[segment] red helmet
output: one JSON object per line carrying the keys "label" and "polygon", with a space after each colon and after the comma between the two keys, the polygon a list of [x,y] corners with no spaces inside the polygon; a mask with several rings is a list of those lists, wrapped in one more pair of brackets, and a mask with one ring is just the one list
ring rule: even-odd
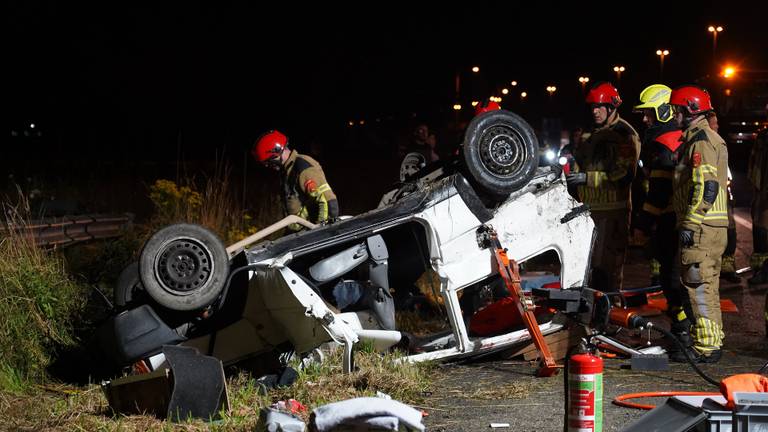
{"label": "red helmet", "polygon": [[709,93],[705,89],[695,86],[688,85],[678,87],[671,92],[669,105],[681,106],[685,108],[689,114],[694,115],[701,114],[714,109],[712,105]]}
{"label": "red helmet", "polygon": [[611,83],[605,82],[601,82],[594,85],[590,90],[586,98],[586,103],[591,104],[605,104],[613,106],[614,108],[618,108],[622,102],[617,90]]}
{"label": "red helmet", "polygon": [[480,103],[476,106],[475,112],[475,116],[482,114],[489,111],[500,110],[501,106],[496,102],[487,100]]}
{"label": "red helmet", "polygon": [[288,142],[286,135],[276,130],[272,130],[265,133],[258,138],[252,150],[253,157],[258,161],[265,164],[280,164],[280,155],[287,146]]}

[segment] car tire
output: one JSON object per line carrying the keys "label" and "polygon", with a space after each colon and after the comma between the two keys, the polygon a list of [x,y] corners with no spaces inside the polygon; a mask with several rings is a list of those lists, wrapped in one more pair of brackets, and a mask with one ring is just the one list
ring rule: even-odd
{"label": "car tire", "polygon": [[119,308],[124,308],[140,298],[145,294],[144,286],[141,281],[138,262],[132,262],[122,270],[117,280],[113,295],[115,306]]}
{"label": "car tire", "polygon": [[147,241],[140,256],[139,267],[141,281],[150,297],[162,306],[175,311],[189,311],[203,308],[213,302],[222,292],[229,272],[228,257],[225,246],[215,234],[202,226],[190,224],[174,224],[160,230]]}
{"label": "car tire", "polygon": [[538,164],[538,141],[531,126],[516,114],[503,110],[495,110],[476,116],[470,123],[465,133],[463,155],[466,168],[475,183],[487,193],[500,198],[504,197],[521,188],[532,179]]}

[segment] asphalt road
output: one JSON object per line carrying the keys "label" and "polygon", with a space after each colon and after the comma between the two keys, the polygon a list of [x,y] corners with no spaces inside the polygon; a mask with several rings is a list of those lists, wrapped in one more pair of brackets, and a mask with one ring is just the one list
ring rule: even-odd
{"label": "asphalt road", "polygon": [[[488,431],[491,423],[509,423],[511,427],[494,429],[500,431],[563,431],[563,377],[541,378],[534,377],[534,369],[526,362],[507,360],[498,357],[461,364],[444,365],[440,369],[435,386],[423,409],[430,414],[424,421],[429,431]],[[739,312],[724,314],[725,339],[723,359],[716,365],[701,365],[704,372],[717,379],[737,373],[754,372],[768,360],[768,339],[765,334],[763,311],[767,287],[750,288],[746,282],[747,275],[739,285],[721,281],[721,297],[730,299],[739,307]],[[646,412],[612,405],[613,397],[627,393],[676,390],[683,391],[718,391],[714,387],[704,381],[685,364],[670,364],[670,370],[662,372],[639,372],[623,368],[628,360],[606,360],[604,378],[604,432],[619,431]],[[749,208],[736,208],[738,241],[736,258],[738,268],[746,267],[752,248]],[[648,286],[648,263],[639,249],[632,249],[625,272],[626,286]],[[643,400],[644,402],[663,403],[663,398]]]}

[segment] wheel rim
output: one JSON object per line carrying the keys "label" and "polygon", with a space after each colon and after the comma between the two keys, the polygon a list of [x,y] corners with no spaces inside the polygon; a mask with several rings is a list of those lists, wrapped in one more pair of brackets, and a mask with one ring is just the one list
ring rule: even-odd
{"label": "wheel rim", "polygon": [[163,289],[176,295],[188,295],[206,284],[210,279],[214,269],[211,251],[204,245],[197,241],[189,239],[178,239],[170,242],[164,246],[156,256],[154,268],[158,282]]}
{"label": "wheel rim", "polygon": [[506,125],[497,125],[490,128],[482,134],[479,144],[479,153],[481,161],[486,170],[495,176],[505,178],[511,177],[517,175],[524,167],[530,155],[526,147],[523,137],[514,129]]}

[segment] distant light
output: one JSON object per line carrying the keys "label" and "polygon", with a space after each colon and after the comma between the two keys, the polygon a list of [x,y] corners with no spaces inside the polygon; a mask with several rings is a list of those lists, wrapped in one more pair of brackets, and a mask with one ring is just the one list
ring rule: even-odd
{"label": "distant light", "polygon": [[471,68],[472,72],[477,73],[481,70],[480,69],[478,66],[475,66]]}
{"label": "distant light", "polygon": [[564,166],[568,163],[568,159],[566,157],[562,156],[558,159],[558,164],[562,166]]}
{"label": "distant light", "polygon": [[501,91],[503,95],[504,94],[505,95],[509,93],[509,90],[507,88],[503,88]]}
{"label": "distant light", "polygon": [[721,26],[709,26],[708,29],[709,32],[721,32],[725,29]]}
{"label": "distant light", "polygon": [[30,126],[31,129],[34,129],[35,128],[35,124],[33,123],[31,123]]}
{"label": "distant light", "polygon": [[472,101],[471,104],[472,107],[476,107],[479,103],[478,101]]}
{"label": "distant light", "polygon": [[545,158],[549,161],[551,161],[555,159],[555,155],[556,156],[554,151],[550,149],[545,152]]}
{"label": "distant light", "polygon": [[638,166],[639,168],[643,168],[644,164],[642,160],[640,158],[638,161]]}
{"label": "distant light", "polygon": [[730,96],[732,92],[731,89],[725,89],[724,93],[725,93],[726,96]]}
{"label": "distant light", "polygon": [[526,98],[527,96],[527,92],[523,91],[522,93],[521,91],[521,95],[520,93],[521,98]]}
{"label": "distant light", "polygon": [[746,122],[741,122],[741,125],[744,126],[746,125]]}
{"label": "distant light", "polygon": [[723,71],[723,77],[727,78],[731,78],[735,75],[736,71],[736,70],[734,67],[730,66],[726,66]]}
{"label": "distant light", "polygon": [[365,124],[365,120],[360,120],[359,123],[360,125],[364,125]]}
{"label": "distant light", "polygon": [[462,109],[461,105],[459,104],[454,104],[453,107],[453,109],[457,111]]}
{"label": "distant light", "polygon": [[349,121],[348,124],[348,126],[352,127],[353,125],[354,127],[354,123],[353,121]]}
{"label": "distant light", "polygon": [[518,85],[517,81],[511,81],[511,85],[513,86],[517,86]]}
{"label": "distant light", "polygon": [[614,66],[613,70],[616,72],[621,72],[625,71],[625,67],[623,66]]}
{"label": "distant light", "polygon": [[759,122],[754,122],[754,125],[757,126],[759,125]]}

